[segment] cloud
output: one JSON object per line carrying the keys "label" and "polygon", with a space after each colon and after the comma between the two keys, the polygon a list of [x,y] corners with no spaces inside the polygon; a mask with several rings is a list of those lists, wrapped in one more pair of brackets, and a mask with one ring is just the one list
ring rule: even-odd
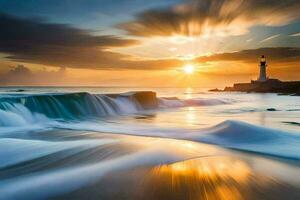
{"label": "cloud", "polygon": [[113,52],[110,49],[114,47],[125,47],[138,44],[138,40],[127,39],[123,39],[119,37],[108,35],[95,36],[86,31],[63,24],[55,24],[36,19],[35,20],[23,19],[4,14],[0,14],[0,52],[8,54],[7,58],[14,61],[32,63],[53,66],[61,66],[75,68],[104,69],[162,69],[175,67],[182,62],[170,59],[154,60],[139,60],[129,55]]}
{"label": "cloud", "polygon": [[272,36],[271,36],[264,39],[259,42],[262,43],[276,38],[280,36],[282,34],[277,34]]}
{"label": "cloud", "polygon": [[296,37],[300,36],[300,32],[298,33],[296,33],[289,36]]}
{"label": "cloud", "polygon": [[272,48],[266,48],[252,49],[239,51],[230,53],[225,53],[215,54],[208,56],[204,56],[196,58],[198,62],[209,62],[230,61],[234,61],[251,62],[258,62],[259,58],[261,55],[265,55],[269,61],[276,63],[281,62],[279,63],[286,62],[284,63],[291,62],[299,62],[300,60],[300,48],[284,47],[276,47]]}
{"label": "cloud", "polygon": [[48,71],[44,69],[36,72],[31,71],[29,68],[23,65],[17,65],[17,66],[11,69],[5,73],[0,74],[0,85],[50,85],[55,83],[57,84],[62,83],[63,85],[65,78],[65,68],[60,68],[59,70],[53,71]]}
{"label": "cloud", "polygon": [[6,75],[9,76],[16,76],[20,75],[31,76],[32,74],[30,70],[23,65],[19,65],[15,68],[10,70]]}
{"label": "cloud", "polygon": [[64,24],[58,24],[48,23],[42,20],[34,19],[31,20],[18,18],[7,14],[0,13],[0,24],[1,28],[0,37],[1,50],[16,53],[28,47],[35,48],[40,48],[49,45],[49,46],[60,47],[62,46],[67,47],[102,47],[125,46],[132,45],[138,42],[134,40],[122,39],[118,37],[109,35],[94,36],[86,31],[72,27],[68,25]]}
{"label": "cloud", "polygon": [[235,35],[240,35],[246,33],[251,26],[256,25],[265,25],[276,26],[286,24],[300,18],[300,7],[299,0],[287,0],[283,1],[265,0],[186,0],[184,3],[162,9],[155,9],[147,10],[138,14],[134,20],[118,25],[118,27],[124,30],[130,35],[150,37],[153,36],[161,36],[184,35],[190,36],[201,35],[216,35],[220,36]]}

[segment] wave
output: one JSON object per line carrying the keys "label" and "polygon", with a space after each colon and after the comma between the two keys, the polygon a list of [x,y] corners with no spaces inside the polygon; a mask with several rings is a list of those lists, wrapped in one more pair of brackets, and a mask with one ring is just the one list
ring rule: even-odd
{"label": "wave", "polygon": [[[0,184],[1,199],[24,199],[25,196],[28,199],[48,199],[54,198],[58,195],[64,194],[86,186],[87,185],[92,184],[98,181],[107,174],[133,168],[158,165],[164,163],[172,163],[189,158],[188,155],[179,154],[169,148],[165,149],[154,146],[151,148],[146,148],[131,152],[124,155],[117,153],[113,156],[105,159],[97,157],[97,162],[90,162],[87,164],[72,165],[72,166],[58,168],[50,170],[46,170],[19,176],[8,179],[4,179]],[[105,144],[109,144],[110,141],[103,141],[99,140],[98,149],[97,153],[101,155],[101,151],[99,151],[99,146],[104,146]],[[91,149],[91,145],[84,144],[82,148]],[[78,159],[82,159],[80,152],[76,157]],[[112,152],[112,147],[105,147]],[[77,154],[76,152],[72,152],[71,155]],[[78,144],[72,144],[68,146],[76,145],[80,146]],[[49,162],[54,162],[57,160],[52,160]],[[69,154],[67,157],[71,157]]]}
{"label": "wave", "polygon": [[281,123],[292,125],[299,126],[300,126],[300,123],[299,122],[289,121],[285,121]]}
{"label": "wave", "polygon": [[[51,128],[82,130],[121,134],[127,134],[145,136],[165,137],[209,143],[245,151],[249,151],[292,159],[300,160],[300,156],[296,153],[300,151],[300,136],[289,132],[266,128],[236,121],[226,121],[220,124],[207,129],[194,130],[163,128],[143,125],[123,123],[122,122],[112,123],[103,121],[93,122],[93,117],[103,117],[117,115],[136,113],[145,110],[139,100],[130,95],[103,95],[84,93],[72,93],[68,94],[18,95],[10,95],[0,98],[0,133],[5,134],[25,129],[32,130]],[[187,106],[216,105],[234,103],[229,99],[208,99],[200,98],[188,100],[182,100],[175,98],[159,98],[159,108],[169,108]]]}
{"label": "wave", "polygon": [[115,140],[109,139],[84,140],[70,141],[57,141],[53,142],[49,141],[33,140],[29,140],[9,138],[1,138],[0,141],[1,148],[0,155],[0,169],[9,166],[21,163],[26,161],[35,159],[44,156],[68,150],[73,150],[68,155],[77,153],[84,150],[93,148],[94,147],[98,147],[102,145],[110,144],[115,142]]}
{"label": "wave", "polygon": [[300,111],[300,109],[289,109],[286,111]]}
{"label": "wave", "polygon": [[175,97],[171,97],[173,98],[160,98],[159,100],[159,104],[161,108],[174,108],[178,107],[197,106],[210,106],[219,105],[230,104],[236,102],[232,99],[224,99],[208,98],[204,98],[186,99],[182,100]]}
{"label": "wave", "polygon": [[83,118],[96,117],[100,117],[137,112],[140,108],[139,103],[127,97],[119,96],[113,98],[106,95],[100,95],[85,93],[72,93],[70,94],[57,94],[12,96],[0,98],[0,126],[21,126],[34,123],[45,122],[50,119],[56,119],[73,120]]}
{"label": "wave", "polygon": [[193,141],[197,142],[213,144],[237,150],[250,152],[295,160],[300,160],[300,156],[298,152],[300,151],[300,135],[296,133],[274,129],[262,127],[239,121],[228,120],[209,128],[197,130],[166,128],[162,128],[144,125],[115,123],[104,122],[100,124],[99,123],[85,122],[73,124],[60,124],[59,128],[63,129],[78,130],[101,132],[116,134],[120,134],[144,136],[168,138]]}
{"label": "wave", "polygon": [[264,108],[246,107],[241,107],[243,108],[233,108],[225,109],[219,112],[221,112],[227,114],[239,114],[246,113],[263,112],[276,112],[281,111],[281,110],[274,108],[268,108],[264,109]]}
{"label": "wave", "polygon": [[[62,120],[79,120],[83,119],[86,120],[95,117],[102,117],[137,113],[146,109],[148,109],[143,107],[145,96],[141,96],[141,99],[136,99],[133,93],[110,95],[83,93],[70,93],[66,94],[50,94],[28,95],[24,94],[12,95],[5,95],[0,97],[0,127],[10,127],[14,126],[16,127],[39,123],[45,123],[49,122],[49,119]],[[203,106],[225,104],[232,102],[228,100],[210,99],[199,98],[195,99],[181,100],[176,98],[172,99],[164,98],[156,98],[154,99],[150,99],[150,101],[158,101],[158,108],[170,108],[188,106]]]}
{"label": "wave", "polygon": [[38,113],[31,112],[28,108],[23,105],[19,103],[14,103],[2,102],[0,105],[1,109],[0,110],[0,126],[8,127],[13,126],[26,126],[26,125],[35,123],[44,122],[48,121],[48,119],[45,115]]}
{"label": "wave", "polygon": [[221,123],[215,126],[205,130],[200,131],[199,134],[195,134],[186,138],[186,139],[208,143],[215,144],[229,148],[246,151],[268,155],[291,159],[300,160],[300,156],[298,152],[300,151],[300,135],[296,133],[273,129],[254,125],[239,121],[233,121],[229,120]]}

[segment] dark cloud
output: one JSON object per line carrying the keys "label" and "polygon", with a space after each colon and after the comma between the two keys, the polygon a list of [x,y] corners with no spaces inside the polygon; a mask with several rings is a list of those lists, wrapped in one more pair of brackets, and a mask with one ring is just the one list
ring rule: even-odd
{"label": "dark cloud", "polygon": [[31,20],[18,18],[4,14],[0,14],[0,52],[9,54],[8,59],[16,61],[55,66],[62,66],[76,68],[103,69],[156,69],[171,68],[180,64],[180,61],[174,60],[136,60],[131,56],[109,51],[110,47],[123,47],[138,44],[137,40],[124,39],[114,36],[109,35],[99,36],[93,36],[88,32],[62,24],[53,24],[38,20]]}
{"label": "dark cloud", "polygon": [[137,15],[135,20],[121,24],[118,27],[128,32],[128,34],[139,36],[167,36],[176,34],[187,35],[200,35],[206,32],[213,32],[214,27],[218,33],[223,35],[230,34],[242,34],[249,26],[258,24],[269,25],[281,25],[300,18],[300,5],[299,0],[286,0],[282,1],[266,0],[186,0],[184,3],[164,9],[154,9],[145,11]]}
{"label": "dark cloud", "polygon": [[0,85],[44,85],[59,84],[59,83],[63,84],[65,79],[65,68],[60,68],[59,70],[53,71],[48,71],[44,69],[36,72],[31,71],[29,68],[23,65],[17,65],[17,66],[11,69],[5,73],[0,74]]}
{"label": "dark cloud", "polygon": [[8,72],[6,75],[7,76],[16,76],[20,75],[27,76],[31,76],[32,74],[30,70],[31,69],[29,69],[23,65],[18,65],[18,66],[14,68],[9,71]]}
{"label": "dark cloud", "polygon": [[[131,56],[109,51],[111,47],[122,47],[136,44],[138,41],[119,38],[114,36],[95,36],[86,31],[61,24],[53,24],[43,21],[35,19],[35,20],[22,19],[3,14],[0,14],[0,52],[9,54],[9,59],[16,61],[47,65],[68,67],[75,68],[102,69],[165,69],[179,67],[183,66],[183,61],[176,59],[144,60],[139,60]],[[207,57],[199,57],[198,62],[225,60],[240,60],[248,62],[253,61],[257,62],[259,54],[265,54],[275,61],[290,61],[294,60],[299,61],[299,48],[264,48],[266,49],[249,50],[233,53],[218,54]],[[216,9],[223,5],[225,1],[212,0],[213,3],[222,2],[213,6]],[[29,73],[25,68],[15,68],[16,72]],[[166,23],[169,19],[166,14],[165,18],[163,11],[160,19]],[[175,20],[169,26],[176,26],[176,20],[180,19],[175,15],[171,18]],[[212,11],[206,11],[203,15],[213,16]],[[185,13],[185,7],[175,8],[181,10],[180,12]],[[294,1],[288,0],[286,4],[291,5]],[[212,5],[206,1],[195,1],[200,2]],[[154,28],[153,31],[159,30]],[[218,23],[217,19],[214,23]],[[261,0],[265,2],[268,0]],[[16,73],[12,71],[9,73]],[[251,0],[246,2],[252,2]]]}
{"label": "dark cloud", "polygon": [[68,25],[64,24],[53,24],[47,23],[42,20],[33,20],[23,19],[11,16],[6,14],[0,13],[0,25],[1,29],[0,34],[0,50],[7,52],[17,53],[20,51],[32,48],[36,48],[43,47],[48,45],[52,46],[77,47],[100,47],[125,46],[135,44],[138,42],[134,40],[121,39],[115,36],[108,35],[98,36],[94,36],[86,31],[80,29],[74,28]]}
{"label": "dark cloud", "polygon": [[270,62],[277,63],[299,62],[300,62],[300,48],[282,47],[277,47],[275,48],[264,48],[256,49],[244,50],[236,52],[228,53],[214,54],[210,56],[203,56],[198,58],[197,61],[200,62],[223,61],[231,61],[254,62],[258,62],[259,58],[261,55],[265,55]]}

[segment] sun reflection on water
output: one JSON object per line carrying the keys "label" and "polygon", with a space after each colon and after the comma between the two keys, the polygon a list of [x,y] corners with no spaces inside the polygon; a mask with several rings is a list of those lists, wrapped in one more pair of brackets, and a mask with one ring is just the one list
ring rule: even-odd
{"label": "sun reflection on water", "polygon": [[212,159],[208,158],[200,160],[195,160],[187,161],[176,163],[169,165],[165,165],[161,166],[155,169],[160,171],[160,173],[170,173],[173,175],[178,176],[183,175],[196,177],[200,179],[209,179],[216,180],[220,178],[223,179],[227,178],[232,179],[239,182],[246,182],[251,174],[251,170],[245,162],[225,157],[218,157],[218,159]]}
{"label": "sun reflection on water", "polygon": [[188,125],[195,125],[197,122],[198,121],[197,114],[195,111],[195,108],[193,107],[189,107],[186,109],[188,109],[185,115],[186,121]]}
{"label": "sun reflection on water", "polygon": [[194,92],[193,88],[189,87],[187,89],[186,87],[184,94],[185,94],[185,98],[188,99],[194,98],[193,97],[193,92]]}
{"label": "sun reflection on water", "polygon": [[170,164],[158,166],[152,169],[150,179],[151,185],[156,188],[151,191],[153,199],[181,199],[184,195],[185,199],[207,199],[230,200],[236,200],[243,199],[244,196],[253,183],[253,180],[258,180],[261,183],[267,183],[264,177],[257,177],[253,179],[253,175],[251,167],[244,161],[230,157],[216,156],[218,157],[211,156],[213,157],[207,157]]}

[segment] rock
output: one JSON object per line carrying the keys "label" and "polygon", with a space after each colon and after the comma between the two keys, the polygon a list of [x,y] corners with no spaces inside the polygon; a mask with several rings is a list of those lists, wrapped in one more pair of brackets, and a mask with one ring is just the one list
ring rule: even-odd
{"label": "rock", "polygon": [[120,95],[123,96],[127,96],[135,100],[140,104],[142,108],[147,110],[148,109],[154,109],[158,108],[158,100],[155,92],[149,91],[135,91],[131,92],[128,92]]}
{"label": "rock", "polygon": [[235,91],[233,87],[226,87],[225,86],[224,91]]}
{"label": "rock", "polygon": [[285,95],[299,95],[300,91],[300,81],[292,81],[284,82],[277,79],[269,79],[266,81],[262,82],[256,81],[252,81],[249,83],[236,83],[231,87],[227,87],[223,90],[226,91],[235,91],[243,92],[270,93],[277,93]]}
{"label": "rock", "polygon": [[269,109],[265,109],[268,111],[278,111],[274,108],[267,108]]}
{"label": "rock", "polygon": [[9,92],[24,92],[26,90],[22,89],[18,89],[14,90],[10,90]]}
{"label": "rock", "polygon": [[209,92],[219,92],[224,91],[217,88],[214,89],[210,89]]}

